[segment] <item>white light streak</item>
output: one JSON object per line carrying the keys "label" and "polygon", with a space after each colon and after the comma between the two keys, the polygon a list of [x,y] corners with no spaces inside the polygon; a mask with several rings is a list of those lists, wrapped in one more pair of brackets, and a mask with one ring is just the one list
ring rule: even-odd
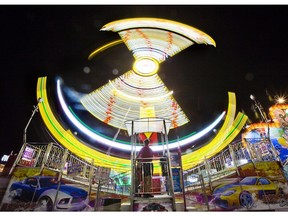
{"label": "white light streak", "polygon": [[[75,117],[70,111],[63,97],[62,92],[60,86],[60,81],[58,78],[57,83],[57,92],[60,103],[62,108],[66,115],[69,119],[78,129],[91,138],[105,145],[122,150],[126,151],[130,151],[131,150],[131,146],[113,141],[103,137],[93,132],[78,121]],[[188,144],[191,143],[205,135],[209,132],[214,129],[217,124],[221,121],[224,116],[226,112],[224,111],[215,121],[203,130],[194,135],[191,136],[183,140],[172,142],[168,144],[168,148],[171,149],[176,148],[179,146],[177,145],[184,146]],[[161,145],[154,145],[156,146],[151,146],[151,147],[154,152],[158,152],[163,150],[163,146]],[[136,146],[136,151],[139,151],[142,147],[143,146]]]}

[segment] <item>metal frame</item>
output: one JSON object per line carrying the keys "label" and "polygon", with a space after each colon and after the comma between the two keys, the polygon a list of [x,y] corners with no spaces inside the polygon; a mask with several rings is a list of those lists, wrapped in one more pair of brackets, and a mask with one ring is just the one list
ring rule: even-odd
{"label": "metal frame", "polygon": [[[136,166],[136,155],[137,135],[141,132],[137,133],[136,134],[134,127],[134,121],[132,120],[133,121],[129,121],[129,125],[131,125],[131,129],[128,130],[131,131],[131,153],[130,157],[131,161],[131,180],[130,199],[130,210],[133,211],[135,193],[137,193],[137,189],[135,184]],[[168,176],[168,184],[169,188],[168,191],[168,195],[170,195],[172,200],[172,208],[174,212],[176,209],[175,201],[174,188],[171,166],[170,153],[168,145],[168,136],[167,132],[166,123],[167,120],[163,119],[158,119],[158,121],[163,121],[163,129],[160,133],[161,135],[161,139],[163,142],[163,154],[164,156],[166,152],[167,154]],[[147,118],[147,122],[149,123],[149,118]],[[145,121],[145,119],[141,119],[141,121]],[[145,132],[147,131],[143,131],[143,133]],[[148,132],[152,132],[154,131],[150,131]],[[165,145],[166,149],[164,147]],[[126,126],[128,125],[127,123]]]}

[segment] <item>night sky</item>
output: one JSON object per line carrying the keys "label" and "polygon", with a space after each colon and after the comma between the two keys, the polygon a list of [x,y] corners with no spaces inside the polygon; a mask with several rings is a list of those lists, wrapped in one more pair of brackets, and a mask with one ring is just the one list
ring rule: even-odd
{"label": "night sky", "polygon": [[[273,103],[269,101],[266,92],[272,96],[288,94],[288,69],[287,59],[288,39],[288,7],[283,5],[257,5],[253,6],[237,5],[136,5],[70,5],[0,5],[0,25],[1,29],[0,38],[1,62],[0,67],[1,77],[1,147],[0,155],[9,153],[13,150],[17,153],[22,145],[23,131],[32,113],[33,107],[37,102],[36,93],[37,77],[47,76],[52,80],[56,77],[61,77],[67,87],[84,94],[92,91],[131,69],[133,61],[132,55],[123,44],[106,51],[96,59],[88,60],[89,54],[98,47],[106,43],[119,38],[118,33],[98,31],[105,24],[119,19],[139,17],[151,17],[169,19],[190,25],[203,31],[212,37],[216,43],[216,47],[204,45],[194,45],[183,51],[161,64],[159,74],[168,88],[174,91],[174,97],[191,121],[187,126],[178,128],[175,134],[182,136],[205,127],[209,124],[223,111],[227,109],[228,97],[228,91],[236,92],[237,102],[237,111],[244,111],[252,121],[257,121],[251,108],[252,102],[249,97],[251,93],[260,101],[266,112]],[[27,142],[46,142],[51,140],[37,112],[28,129]],[[115,129],[107,128],[111,133],[115,133]],[[94,123],[99,124],[95,118]]]}

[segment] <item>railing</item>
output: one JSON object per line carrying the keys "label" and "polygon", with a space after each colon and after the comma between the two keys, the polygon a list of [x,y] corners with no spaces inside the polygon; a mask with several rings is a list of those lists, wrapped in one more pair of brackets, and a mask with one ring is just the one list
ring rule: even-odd
{"label": "railing", "polygon": [[249,154],[246,148],[244,148],[242,142],[238,141],[232,143],[225,149],[218,154],[213,157],[209,158],[209,155],[204,162],[189,170],[187,170],[184,176],[184,182],[187,187],[192,185],[197,182],[193,176],[201,174],[204,179],[204,183],[207,183],[232,174],[236,172],[237,167],[244,164],[249,162],[251,159]]}
{"label": "railing", "polygon": [[111,192],[116,192],[114,185],[112,188],[113,180],[109,177],[110,169],[103,167],[94,166],[92,161],[86,161],[76,156],[70,152],[66,149],[59,145],[54,143],[44,144],[34,144],[24,143],[10,171],[11,175],[16,166],[27,167],[40,167],[40,172],[45,168],[61,173],[62,177],[72,182],[74,182],[88,186],[89,194],[94,186],[94,189],[98,187],[99,182],[101,182],[101,190],[105,190]]}
{"label": "railing", "polygon": [[[170,175],[168,167],[168,163],[167,158],[163,157],[153,157],[155,158],[136,159],[134,160],[135,174],[135,194],[140,196],[146,194],[165,194],[169,193],[168,190],[169,185],[168,176]],[[149,176],[151,173],[151,179]],[[149,184],[150,182],[148,181],[151,181],[151,185]],[[149,161],[144,161],[146,160],[151,160]]]}
{"label": "railing", "polygon": [[[256,163],[266,161],[273,161],[277,160],[273,152],[269,151],[268,152],[269,148],[264,148],[257,152],[263,144],[263,139],[259,139],[259,143],[255,145],[250,145],[246,146],[240,141],[236,141],[228,145],[226,149],[223,150],[218,154],[212,157],[206,156],[207,159],[204,162],[189,170],[186,170],[184,174],[184,183],[185,187],[186,199],[191,203],[199,206],[199,202],[203,204],[197,210],[208,210],[215,207],[212,206],[215,205],[211,196],[215,187],[221,183],[221,179],[225,179],[225,183],[234,182],[239,182],[241,179],[241,173],[239,173],[238,167],[248,163]],[[210,197],[207,197],[206,194],[210,194]],[[284,166],[284,163],[281,164]]]}
{"label": "railing", "polygon": [[[136,195],[153,194],[165,194],[169,193],[168,186],[169,188],[169,183],[168,178],[170,178],[170,174],[169,171],[167,158],[163,157],[153,157],[155,158],[147,159],[135,159],[134,164],[135,162],[134,168],[135,166],[135,193]],[[151,190],[150,191],[145,187],[151,188]],[[145,161],[146,160],[152,160],[149,162]],[[150,186],[149,181],[151,181],[151,185]],[[149,176],[151,173],[151,179]]]}

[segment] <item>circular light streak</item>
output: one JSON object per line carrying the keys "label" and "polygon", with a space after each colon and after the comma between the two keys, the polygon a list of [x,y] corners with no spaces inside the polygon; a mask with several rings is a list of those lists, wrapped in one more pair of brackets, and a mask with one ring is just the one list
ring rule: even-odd
{"label": "circular light streak", "polygon": [[151,58],[139,58],[138,60],[137,58],[133,66],[133,71],[142,76],[151,76],[158,72],[159,67],[159,63],[155,60]]}
{"label": "circular light streak", "polygon": [[[64,112],[69,119],[78,129],[91,138],[107,146],[115,148],[126,151],[131,151],[131,145],[122,143],[107,139],[102,135],[98,133],[93,132],[93,131],[85,126],[72,114],[67,105],[62,94],[60,81],[58,78],[57,83],[57,93],[60,104]],[[204,129],[196,134],[189,136],[185,139],[169,143],[168,146],[169,149],[173,149],[178,147],[179,146],[184,146],[200,138],[205,135],[209,132],[214,129],[217,124],[222,120],[226,113],[225,110],[214,122]],[[163,151],[163,147],[162,145],[158,145],[156,144],[155,146],[151,146],[152,150],[155,152]],[[136,151],[140,151],[141,147],[143,146],[136,146]]]}
{"label": "circular light streak", "polygon": [[[155,20],[149,19],[128,19],[120,22],[106,24],[108,25],[100,30],[110,30],[117,31],[118,23],[122,28],[125,23],[130,27],[118,30],[118,32],[123,41],[137,60],[133,66],[134,72],[130,70],[124,76],[132,74],[139,77],[138,87],[143,91],[143,80],[150,82],[152,78],[156,83],[161,84],[161,80],[157,75],[159,64],[165,60],[167,56],[172,56],[193,44],[200,43],[216,45],[213,39],[204,33],[194,28],[172,21],[160,19]],[[67,106],[61,92],[60,82],[58,79],[57,84],[57,92],[60,103],[65,113],[71,122],[81,131],[98,142],[117,149],[131,151],[131,145],[127,142],[112,139],[97,132],[81,121],[76,115],[71,108]],[[225,121],[221,129],[226,133],[218,133],[217,137],[209,145],[202,148],[200,153],[205,153],[205,158],[212,146],[214,153],[229,142],[228,138],[233,138],[232,134],[237,135],[244,124],[242,120],[243,115],[238,117],[233,121],[235,113],[235,100],[230,102],[230,92],[229,99],[228,113]],[[115,107],[121,107],[121,111],[126,110],[124,106],[115,106],[115,90],[120,90],[118,93],[128,93],[128,99],[132,99],[137,102],[138,95],[154,100],[154,95],[152,91],[146,91],[150,94],[145,95],[141,92],[134,93],[129,87],[122,85],[123,89],[116,85],[120,83],[118,79],[116,79],[114,87],[109,80],[110,85],[105,85],[105,90],[101,91],[98,95],[110,98],[109,102],[105,101],[109,108],[113,105]],[[214,129],[217,124],[222,120],[226,112],[223,112],[213,123],[199,133],[186,136],[182,140],[172,141],[168,144],[168,148],[171,149],[186,145],[200,138]],[[68,140],[68,145],[71,145],[78,150],[85,152],[89,148],[95,155],[95,149],[90,149],[90,147],[78,140],[75,135],[71,133],[71,138],[74,142]],[[122,42],[118,40],[108,44],[94,51],[89,57],[89,59],[93,58],[96,54]],[[70,135],[70,131],[65,129],[64,133],[58,136],[58,140],[63,141],[67,140],[65,135]],[[173,108],[182,114],[182,110],[171,95],[171,100],[173,103]],[[154,143],[158,146],[152,146],[153,151],[162,151],[163,147],[162,143]],[[106,118],[112,118],[110,109],[102,109]],[[170,95],[167,89],[163,88],[161,94],[165,98]],[[123,112],[119,112],[115,117],[123,120]],[[120,105],[127,104],[128,100],[120,99]],[[98,94],[94,94],[87,99],[87,103],[91,103],[91,99]],[[96,117],[101,117],[103,113],[97,111]],[[191,153],[186,158],[189,163],[191,162]],[[48,116],[48,124],[53,124]],[[136,84],[128,82],[130,87]],[[177,120],[176,116],[172,115],[173,120]],[[141,146],[137,146],[136,151],[140,150]],[[102,164],[102,159],[103,155],[101,155],[100,164]],[[104,163],[110,164],[110,161],[104,161]],[[98,107],[99,103],[92,103]],[[51,110],[49,115],[54,116]],[[54,122],[60,124],[55,118]],[[60,131],[56,129],[56,135]],[[237,122],[242,122],[242,126]],[[129,106],[128,114],[131,107]],[[115,89],[115,85],[119,89]],[[238,121],[240,117],[241,121]]]}

